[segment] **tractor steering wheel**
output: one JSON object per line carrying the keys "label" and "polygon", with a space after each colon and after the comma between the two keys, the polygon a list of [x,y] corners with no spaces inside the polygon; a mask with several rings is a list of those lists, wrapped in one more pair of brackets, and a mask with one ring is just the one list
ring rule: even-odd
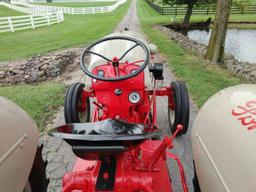
{"label": "tractor steering wheel", "polygon": [[[90,45],[82,52],[80,60],[80,64],[81,68],[85,74],[94,79],[95,79],[103,81],[120,81],[128,79],[138,75],[138,74],[142,72],[149,63],[149,60],[150,56],[149,51],[145,44],[138,40],[137,39],[125,36],[114,36],[112,37],[107,37],[97,41]],[[132,50],[138,46],[142,48],[145,54],[145,58],[143,62],[145,62],[135,71],[125,76],[119,76],[112,78],[101,77],[89,71],[87,67],[84,62],[86,54],[89,54],[96,55],[102,58],[110,63],[112,63],[116,70],[118,70],[119,62],[120,61]],[[124,40],[134,42],[135,44],[130,48],[119,58],[114,57],[112,60],[98,53],[91,51],[92,48],[99,44],[107,41],[111,41],[112,40]]]}

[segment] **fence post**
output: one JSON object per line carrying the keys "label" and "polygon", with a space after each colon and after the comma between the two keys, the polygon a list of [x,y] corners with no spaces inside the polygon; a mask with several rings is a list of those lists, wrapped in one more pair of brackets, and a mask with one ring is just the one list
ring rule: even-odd
{"label": "fence post", "polygon": [[58,13],[59,18],[59,22],[64,21],[64,14],[62,10],[61,9]]}
{"label": "fence post", "polygon": [[48,14],[47,17],[48,26],[50,26],[50,18]]}
{"label": "fence post", "polygon": [[35,29],[34,20],[33,19],[33,15],[30,15],[31,24],[33,29]]}
{"label": "fence post", "polygon": [[60,14],[61,16],[60,11],[57,11],[56,14],[57,23],[59,24],[60,22]]}
{"label": "fence post", "polygon": [[208,15],[209,13],[209,7],[208,5],[206,14]]}
{"label": "fence post", "polygon": [[175,8],[175,16],[177,16],[177,5]]}
{"label": "fence post", "polygon": [[14,32],[14,30],[11,19],[12,18],[8,17],[9,26],[11,30],[11,32]]}

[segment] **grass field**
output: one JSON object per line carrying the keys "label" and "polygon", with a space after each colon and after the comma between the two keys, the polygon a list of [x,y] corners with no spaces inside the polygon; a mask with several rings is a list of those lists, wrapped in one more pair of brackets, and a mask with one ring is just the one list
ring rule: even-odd
{"label": "grass field", "polygon": [[[151,27],[154,25],[160,23],[164,23],[169,22],[170,17],[166,16],[162,16],[156,12],[147,5],[144,0],[138,0],[138,13],[142,26],[143,30],[151,41],[157,45],[159,49],[159,51],[165,55],[170,65],[170,67],[178,79],[182,80],[186,82],[190,93],[199,108],[211,95],[224,88],[229,86],[238,84],[244,82],[240,78],[232,76],[228,71],[217,66],[207,65],[200,59],[196,56],[180,47],[179,45],[172,41],[159,31]],[[197,18],[193,17],[193,21]]]}
{"label": "grass field", "polygon": [[35,4],[39,5],[54,6],[70,7],[90,7],[103,6],[107,6],[115,4],[117,2],[77,2],[75,3],[32,3]]}
{"label": "grass field", "polygon": [[17,104],[30,114],[33,119],[35,120],[41,131],[42,131],[48,119],[53,116],[54,112],[58,108],[63,105],[64,101],[65,86],[61,84],[44,83],[35,86],[33,85],[20,85],[8,86],[0,87],[0,95],[9,99]]}
{"label": "grass field", "polygon": [[0,17],[15,16],[22,15],[26,15],[26,14],[21,12],[15,11],[4,6],[1,6],[0,4]]}
{"label": "grass field", "polygon": [[0,61],[5,61],[18,59],[30,57],[36,54],[46,53],[46,52],[78,45],[83,46],[111,32],[127,11],[130,4],[130,0],[128,0],[125,4],[121,5],[118,9],[114,11],[109,13],[89,15],[65,15],[65,21],[59,24],[51,25],[53,26],[40,28],[33,30],[28,30],[12,33],[4,33],[0,34]]}

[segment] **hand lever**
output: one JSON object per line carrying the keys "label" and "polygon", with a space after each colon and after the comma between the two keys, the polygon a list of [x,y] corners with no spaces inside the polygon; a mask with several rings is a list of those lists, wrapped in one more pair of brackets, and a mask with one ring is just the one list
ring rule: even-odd
{"label": "hand lever", "polygon": [[119,77],[119,73],[118,69],[119,65],[119,61],[117,57],[115,57],[112,59],[112,63],[115,70],[116,76]]}

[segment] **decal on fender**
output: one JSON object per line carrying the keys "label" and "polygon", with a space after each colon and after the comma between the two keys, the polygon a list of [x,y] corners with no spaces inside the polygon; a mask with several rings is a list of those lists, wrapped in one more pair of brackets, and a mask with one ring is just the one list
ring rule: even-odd
{"label": "decal on fender", "polygon": [[243,106],[238,106],[232,110],[232,115],[235,116],[240,120],[242,125],[247,127],[248,130],[256,129],[256,101],[249,101]]}

